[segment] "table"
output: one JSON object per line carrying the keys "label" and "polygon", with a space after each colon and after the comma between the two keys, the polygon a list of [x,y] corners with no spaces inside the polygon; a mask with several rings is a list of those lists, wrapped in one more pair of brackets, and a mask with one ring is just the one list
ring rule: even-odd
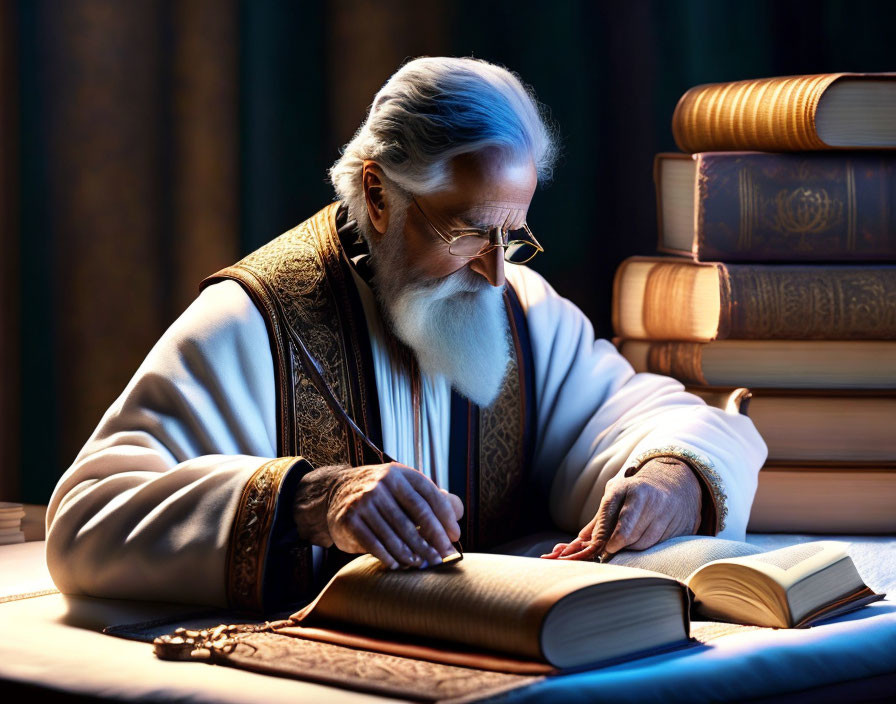
{"label": "table", "polygon": [[[391,701],[384,698],[321,685],[197,663],[164,662],[153,657],[151,645],[101,634],[102,627],[194,612],[195,607],[64,596],[54,592],[43,558],[45,543],[37,541],[0,548],[0,691],[18,693],[48,691],[83,701],[94,698],[119,701],[261,702],[326,702],[330,704]],[[598,670],[545,681],[505,696],[505,701],[522,702],[553,700],[625,702],[716,701],[829,701],[886,701],[880,698],[896,689],[896,603],[887,600],[809,630],[757,630],[717,639],[707,647],[688,649]],[[896,539],[858,539],[851,551],[869,585],[876,589],[896,587]],[[770,548],[811,538],[806,536],[752,536],[751,540]],[[9,600],[9,596],[30,593],[28,598]]]}

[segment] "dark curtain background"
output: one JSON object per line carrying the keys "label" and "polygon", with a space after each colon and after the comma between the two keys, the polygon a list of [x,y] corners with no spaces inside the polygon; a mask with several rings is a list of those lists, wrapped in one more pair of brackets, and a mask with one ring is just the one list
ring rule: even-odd
{"label": "dark curtain background", "polygon": [[332,198],[324,173],[357,127],[375,91],[405,59],[424,54],[473,55],[508,66],[521,74],[549,108],[562,136],[563,154],[553,183],[537,192],[528,221],[548,249],[533,265],[591,317],[600,336],[610,336],[609,297],[614,268],[627,255],[652,253],[656,239],[651,160],[657,151],[674,150],[669,124],[677,98],[697,83],[799,73],[896,70],[896,3],[853,0],[622,0],[609,2],[456,0],[291,2],[270,0],[2,0],[0,7],[0,320],[0,499],[47,503],[52,487],[160,334],[188,304],[202,278],[303,220]]}

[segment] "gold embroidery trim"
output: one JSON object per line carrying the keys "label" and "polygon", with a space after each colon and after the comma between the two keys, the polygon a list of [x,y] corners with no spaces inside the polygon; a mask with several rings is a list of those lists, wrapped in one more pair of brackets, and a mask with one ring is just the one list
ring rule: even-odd
{"label": "gold embroidery trim", "polygon": [[254,611],[262,610],[263,575],[268,542],[274,519],[274,511],[282,483],[288,471],[300,458],[284,457],[265,463],[253,474],[243,490],[231,532],[227,561],[227,602],[232,608]]}
{"label": "gold embroidery trim", "polygon": [[664,456],[675,457],[685,462],[695,470],[702,477],[712,496],[716,509],[717,532],[724,530],[728,512],[727,497],[721,477],[716,470],[712,461],[686,448],[671,445],[660,448],[648,450],[637,455],[634,460],[635,465],[639,470],[649,460]]}

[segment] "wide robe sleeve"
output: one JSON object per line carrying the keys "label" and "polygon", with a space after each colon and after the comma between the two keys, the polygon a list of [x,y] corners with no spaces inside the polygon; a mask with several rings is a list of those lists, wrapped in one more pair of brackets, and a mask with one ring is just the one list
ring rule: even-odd
{"label": "wide robe sleeve", "polygon": [[525,309],[532,344],[537,412],[537,438],[533,469],[535,482],[549,492],[550,514],[557,527],[575,533],[596,515],[607,481],[631,467],[639,467],[652,457],[664,455],[679,457],[695,470],[713,504],[714,524],[706,531],[726,538],[743,540],[757,481],[757,474],[767,455],[767,447],[749,418],[706,405],[702,399],[685,391],[683,385],[672,378],[646,373],[636,373],[610,342],[594,338],[593,327],[581,311],[569,301],[559,296],[541,276],[527,268],[509,265],[506,272]]}
{"label": "wide robe sleeve", "polygon": [[308,588],[312,558],[310,547],[298,540],[290,505],[297,481],[311,467],[300,457],[277,457],[274,371],[266,328],[262,317],[237,282],[224,282],[208,287],[159,340],[55,488],[47,513],[47,562],[53,580],[62,592],[113,598],[169,601],[261,610],[292,601]]}

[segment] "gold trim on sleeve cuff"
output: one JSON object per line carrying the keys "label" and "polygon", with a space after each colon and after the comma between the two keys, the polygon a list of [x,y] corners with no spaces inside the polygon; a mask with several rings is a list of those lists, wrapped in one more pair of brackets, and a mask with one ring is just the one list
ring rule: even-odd
{"label": "gold trim on sleeve cuff", "polygon": [[722,479],[714,467],[712,461],[688,449],[677,446],[667,446],[642,452],[634,458],[634,463],[638,469],[651,459],[665,456],[677,458],[691,466],[703,479],[712,496],[716,508],[717,532],[721,532],[725,528],[728,511],[727,504],[727,497]]}
{"label": "gold trim on sleeve cuff", "polygon": [[281,485],[288,471],[301,458],[283,457],[263,464],[252,476],[243,490],[232,528],[227,560],[227,599],[231,608],[252,611],[260,611],[263,603],[263,580],[266,554],[275,514],[275,509]]}

